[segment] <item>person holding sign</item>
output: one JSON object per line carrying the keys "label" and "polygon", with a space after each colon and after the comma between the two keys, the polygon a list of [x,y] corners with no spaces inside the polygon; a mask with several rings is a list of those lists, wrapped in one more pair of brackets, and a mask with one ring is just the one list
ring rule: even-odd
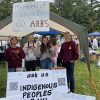
{"label": "person holding sign", "polygon": [[10,47],[6,49],[5,53],[5,57],[7,61],[8,65],[8,72],[16,72],[16,68],[20,68],[22,65],[22,58],[23,60],[25,56],[24,52],[21,47],[18,47],[16,46],[18,42],[18,38],[16,36],[12,36],[14,37],[11,37],[10,42]]}
{"label": "person holding sign", "polygon": [[64,68],[65,67],[67,71],[67,77],[68,87],[69,87],[71,92],[74,92],[75,87],[74,86],[74,61],[78,59],[79,55],[77,50],[78,50],[76,43],[72,40],[71,39],[70,33],[69,32],[65,32],[64,34],[65,38],[65,42],[62,44],[60,52],[60,56],[62,60]]}
{"label": "person holding sign", "polygon": [[52,67],[52,58],[55,54],[53,47],[52,49],[50,43],[47,37],[45,36],[43,37],[42,38],[42,42],[40,48],[40,63],[41,69],[51,69]]}
{"label": "person holding sign", "polygon": [[28,40],[26,44],[25,44],[23,49],[25,53],[25,63],[26,71],[32,71],[30,70],[35,71],[36,67],[36,59],[35,52],[36,50],[35,45],[33,41],[33,39],[34,39],[32,35],[31,34],[28,38]]}

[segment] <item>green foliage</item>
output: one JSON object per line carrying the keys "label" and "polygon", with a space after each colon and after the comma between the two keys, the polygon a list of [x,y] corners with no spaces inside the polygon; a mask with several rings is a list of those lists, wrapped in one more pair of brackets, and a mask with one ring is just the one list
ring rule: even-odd
{"label": "green foliage", "polygon": [[100,3],[98,2],[96,1],[98,0],[89,0],[91,1],[87,0],[55,0],[55,3],[51,5],[51,11],[63,17],[73,21],[79,24],[88,28],[89,32],[96,31],[100,31]]}
{"label": "green foliage", "polygon": [[[79,94],[89,95],[94,96],[96,96],[96,93],[93,87],[93,86],[90,85],[89,79],[89,75],[86,64],[84,62],[78,61],[77,60],[75,67],[75,81],[76,91],[75,92]],[[99,94],[100,92],[100,86],[99,83],[100,85],[100,81],[99,78],[100,80],[100,76],[99,72],[100,74],[100,69],[96,67],[96,62],[92,62],[91,65],[91,69],[93,76],[95,82],[98,90],[99,90]]]}
{"label": "green foliage", "polygon": [[11,15],[12,11],[12,3],[11,5],[12,1],[13,0],[2,0],[0,3],[0,20],[5,18],[10,15]]}
{"label": "green foliage", "polygon": [[0,98],[3,97],[5,97],[6,93],[6,85],[7,81],[6,83],[7,77],[7,75],[5,65],[3,65],[0,61]]}
{"label": "green foliage", "polygon": [[[13,3],[22,2],[22,0],[1,0],[0,3],[0,20],[1,20],[7,17],[8,15],[9,17],[12,13],[12,11]],[[31,1],[35,1],[33,0],[23,0],[26,2]]]}

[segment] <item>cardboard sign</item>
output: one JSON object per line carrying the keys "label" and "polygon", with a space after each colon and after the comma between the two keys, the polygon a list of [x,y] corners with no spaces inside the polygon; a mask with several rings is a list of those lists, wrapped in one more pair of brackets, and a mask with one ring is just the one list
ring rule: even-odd
{"label": "cardboard sign", "polygon": [[8,73],[7,88],[6,96],[8,97],[11,96],[15,96],[19,95],[21,100],[53,100],[52,97],[53,99],[52,95],[54,91],[59,91],[60,88],[60,91],[63,91],[67,93],[68,91],[66,75],[66,70],[64,69],[62,70],[54,70],[42,71],[26,72],[16,72]]}
{"label": "cardboard sign", "polygon": [[13,28],[15,32],[30,32],[45,31],[49,31],[49,2],[47,1],[37,1],[35,2],[31,1],[33,2],[29,2],[15,3],[13,6]]}
{"label": "cardboard sign", "polygon": [[96,97],[84,95],[77,94],[71,93],[70,94],[66,93],[55,92],[53,95],[53,100],[96,100]]}

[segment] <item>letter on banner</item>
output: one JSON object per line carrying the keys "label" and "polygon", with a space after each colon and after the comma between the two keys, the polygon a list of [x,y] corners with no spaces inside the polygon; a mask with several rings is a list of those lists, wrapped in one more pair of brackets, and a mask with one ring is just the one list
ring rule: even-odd
{"label": "letter on banner", "polygon": [[31,1],[33,2],[29,2],[15,3],[13,6],[13,28],[15,32],[34,32],[45,31],[49,31],[49,2],[47,1],[34,1],[36,2]]}

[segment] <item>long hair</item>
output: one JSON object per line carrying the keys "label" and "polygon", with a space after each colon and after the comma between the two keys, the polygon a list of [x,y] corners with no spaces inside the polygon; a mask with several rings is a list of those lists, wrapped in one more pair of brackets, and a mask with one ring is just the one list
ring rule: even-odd
{"label": "long hair", "polygon": [[[28,42],[28,49],[30,47],[29,42],[28,40],[27,44]],[[34,46],[34,42],[32,42],[33,44],[32,44],[34,48]]]}
{"label": "long hair", "polygon": [[[42,42],[40,48],[41,53],[43,54],[43,53],[48,51],[46,50],[51,48],[51,47],[50,43],[48,39],[46,36],[43,36],[42,38]],[[48,41],[49,42],[45,45],[43,42],[43,39],[46,38]]]}
{"label": "long hair", "polygon": [[50,41],[52,45],[53,46],[57,45],[56,38],[51,39]]}
{"label": "long hair", "polygon": [[[28,41],[27,39],[28,47],[29,48],[30,47],[29,42],[29,40]],[[29,39],[29,38],[30,37],[34,38],[33,37],[31,34],[30,36],[28,36],[28,38]],[[32,45],[34,48],[34,42],[32,41],[33,44]]]}

